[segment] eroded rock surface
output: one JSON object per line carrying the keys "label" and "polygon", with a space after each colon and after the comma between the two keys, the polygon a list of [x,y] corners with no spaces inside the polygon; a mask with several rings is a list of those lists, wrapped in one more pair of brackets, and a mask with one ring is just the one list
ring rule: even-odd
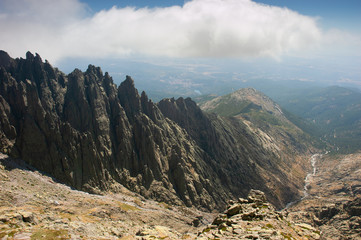
{"label": "eroded rock surface", "polygon": [[310,180],[309,188],[307,197],[287,210],[289,217],[296,221],[305,221],[318,227],[321,231],[323,239],[347,240],[354,239],[361,239],[361,153],[357,153],[346,155],[336,155],[326,154],[316,160],[317,170]]}
{"label": "eroded rock surface", "polygon": [[[261,189],[279,209],[286,203],[299,197],[307,167],[304,163],[308,160],[304,155],[308,153],[306,145],[298,150],[300,143],[293,143],[278,146],[282,141],[282,137],[278,135],[273,137],[244,122],[240,119],[231,119],[203,113],[191,99],[168,99],[156,104],[151,101],[144,92],[139,95],[130,76],[117,87],[108,73],[103,74],[100,68],[90,65],[84,73],[77,69],[68,75],[51,66],[47,61],[43,62],[40,56],[28,52],[25,59],[12,59],[4,52],[0,53],[0,151],[14,157],[18,157],[40,170],[47,172],[60,181],[78,189],[93,193],[111,191],[116,192],[115,183],[119,183],[131,190],[145,197],[177,205],[196,206],[211,211],[224,208],[226,200],[231,198],[245,196],[252,187]],[[280,139],[277,143],[273,139]]]}
{"label": "eroded rock surface", "polygon": [[[214,214],[202,212],[194,208],[190,209],[144,199],[141,195],[133,193],[118,184],[118,193],[107,192],[102,195],[91,194],[73,189],[57,182],[52,178],[43,174],[22,161],[0,154],[0,239],[20,239],[24,240],[37,239],[195,239],[199,230],[214,217]],[[192,226],[192,220],[201,215],[202,221],[199,227]]]}
{"label": "eroded rock surface", "polygon": [[320,239],[320,231],[309,224],[305,223],[296,223],[289,219],[281,212],[276,211],[273,205],[268,202],[264,193],[258,190],[251,190],[246,200],[241,198],[236,201],[230,201],[227,209],[223,214],[219,214],[210,225],[202,230],[196,239]]}

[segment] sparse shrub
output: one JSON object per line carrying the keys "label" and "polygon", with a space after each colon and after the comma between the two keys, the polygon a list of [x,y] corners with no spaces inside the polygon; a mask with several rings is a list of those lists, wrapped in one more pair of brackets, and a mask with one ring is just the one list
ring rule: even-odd
{"label": "sparse shrub", "polygon": [[294,238],[289,234],[282,232],[281,231],[281,234],[285,239],[290,240]]}
{"label": "sparse shrub", "polygon": [[212,229],[210,228],[206,228],[201,232],[204,233],[208,232]]}
{"label": "sparse shrub", "polygon": [[273,230],[274,226],[272,224],[269,223],[267,224],[266,225],[267,228],[272,228]]}
{"label": "sparse shrub", "polygon": [[67,230],[58,230],[44,229],[40,229],[40,230],[36,232],[31,235],[31,240],[36,240],[41,239],[45,240],[56,239],[70,239],[70,235],[69,235]]}

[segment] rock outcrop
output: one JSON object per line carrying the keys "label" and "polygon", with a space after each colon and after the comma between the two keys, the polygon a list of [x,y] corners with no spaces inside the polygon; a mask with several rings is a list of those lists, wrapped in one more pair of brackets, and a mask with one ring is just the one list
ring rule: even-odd
{"label": "rock outcrop", "polygon": [[248,129],[242,121],[203,113],[191,99],[166,99],[155,105],[144,92],[139,95],[131,77],[127,76],[125,81],[117,87],[108,73],[103,74],[100,68],[90,65],[84,73],[77,69],[68,75],[51,66],[47,61],[43,62],[40,56],[27,53],[25,59],[12,59],[4,52],[0,52],[0,151],[22,159],[36,168],[52,175],[60,181],[78,189],[98,193],[105,191],[117,191],[116,183],[120,183],[129,189],[146,197],[174,204],[200,207],[211,210],[224,208],[226,199],[243,196],[253,187],[261,188],[273,203],[280,207],[298,196],[305,173],[305,168],[295,167],[304,165],[303,158],[299,157],[306,151],[296,151],[291,155],[283,155],[281,151],[273,151],[261,144],[260,135]]}
{"label": "rock outcrop", "polygon": [[323,239],[333,239],[337,240],[354,239],[361,239],[361,180],[360,176],[361,168],[361,153],[345,155],[325,154],[319,157],[315,163],[317,169],[310,179],[309,186],[308,195],[301,201],[292,206],[287,210],[289,218],[292,218],[295,222],[302,221],[317,226],[321,231]]}
{"label": "rock outcrop", "polygon": [[230,201],[227,209],[223,214],[219,214],[209,226],[205,228],[199,234],[197,239],[320,239],[320,231],[306,223],[295,223],[286,218],[282,212],[278,212],[267,200],[264,193],[258,190],[251,190],[246,200],[241,198],[236,201]]}

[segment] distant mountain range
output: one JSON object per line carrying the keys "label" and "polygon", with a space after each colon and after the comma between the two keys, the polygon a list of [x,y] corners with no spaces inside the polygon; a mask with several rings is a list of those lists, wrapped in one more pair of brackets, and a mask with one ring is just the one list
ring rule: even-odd
{"label": "distant mountain range", "polygon": [[[276,105],[288,120],[313,138],[312,143],[319,148],[325,148],[333,152],[348,153],[352,153],[361,149],[361,92],[356,89],[351,89],[335,86],[328,87],[310,86],[304,84],[301,86],[293,86],[279,85],[271,87],[266,84],[269,87],[259,87],[280,105]],[[249,96],[247,99],[245,92],[250,90],[241,89],[230,94],[218,97],[217,95],[207,95],[196,97],[195,100],[204,110],[226,116],[240,116],[250,119],[252,115],[255,122],[254,114],[251,110],[259,108],[259,105],[255,105]],[[263,117],[265,120],[266,115],[271,116],[263,106]],[[268,122],[274,120],[268,118]],[[238,95],[242,96],[242,98],[236,96]],[[257,112],[258,116],[261,113]]]}
{"label": "distant mountain range", "polygon": [[289,95],[279,96],[278,102],[287,110],[308,121],[308,125],[311,129],[304,128],[305,131],[329,143],[334,147],[333,150],[337,150],[343,152],[353,152],[361,149],[361,93],[356,90],[349,89],[341,87],[333,86],[334,87],[304,89],[294,92]]}
{"label": "distant mountain range", "polygon": [[[34,167],[77,189],[97,193],[104,191],[117,191],[115,182],[121,183],[129,189],[149,198],[174,204],[199,207],[211,211],[215,209],[224,209],[227,199],[246,196],[251,188],[259,189],[265,192],[269,200],[279,208],[283,207],[289,202],[301,197],[304,177],[309,169],[309,155],[314,150],[305,133],[288,120],[281,108],[266,96],[252,89],[241,90],[230,96],[228,101],[203,103],[209,112],[219,112],[219,114],[203,112],[191,98],[168,98],[155,103],[149,99],[144,91],[139,95],[132,78],[128,76],[119,86],[115,85],[111,76],[90,64],[85,72],[76,69],[67,75],[43,61],[39,55],[28,52],[25,59],[12,59],[6,52],[0,51],[0,151],[15,157],[21,158]],[[235,100],[234,108],[229,111],[230,102]]]}

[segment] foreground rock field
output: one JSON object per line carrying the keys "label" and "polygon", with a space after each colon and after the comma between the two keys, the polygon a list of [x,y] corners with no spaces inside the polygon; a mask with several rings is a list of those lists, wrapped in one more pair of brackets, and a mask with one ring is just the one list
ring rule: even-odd
{"label": "foreground rock field", "polygon": [[135,239],[146,239],[151,236],[161,238],[168,237],[172,239],[195,238],[198,229],[190,224],[198,216],[202,216],[201,222],[207,223],[213,220],[213,214],[199,212],[195,209],[191,209],[180,207],[175,208],[166,204],[147,200],[138,195],[134,194],[119,185],[119,193],[113,194],[96,195],[74,190],[64,185],[58,183],[53,179],[42,174],[30,168],[21,161],[14,161],[1,154],[0,171],[0,239]]}
{"label": "foreground rock field", "polygon": [[268,202],[263,192],[256,190],[252,190],[246,199],[230,200],[227,209],[222,213],[208,213],[199,211],[195,208],[177,207],[166,204],[148,200],[127,190],[120,185],[113,186],[119,189],[117,193],[90,194],[72,189],[41,173],[30,167],[20,160],[12,159],[0,154],[0,239],[155,239],[296,239],[338,239],[342,240],[361,239],[361,203],[360,198],[361,174],[361,154],[356,154],[344,156],[332,156],[324,155],[318,158],[315,164],[316,170],[309,180],[307,197],[288,208],[281,211],[276,211],[273,205]]}

